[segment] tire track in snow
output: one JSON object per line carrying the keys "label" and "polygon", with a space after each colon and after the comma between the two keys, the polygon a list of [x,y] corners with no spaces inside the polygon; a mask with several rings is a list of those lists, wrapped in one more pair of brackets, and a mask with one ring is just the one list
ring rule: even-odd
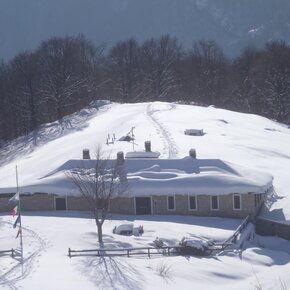
{"label": "tire track in snow", "polygon": [[[176,158],[177,156],[178,151],[178,147],[175,142],[171,134],[165,126],[154,116],[155,112],[161,111],[159,110],[154,110],[154,105],[150,104],[148,104],[146,110],[146,114],[152,122],[157,131],[158,134],[162,140],[164,147],[164,154],[168,153],[167,154],[167,157],[171,159],[172,158]],[[168,109],[169,110],[175,109],[176,106],[174,104],[170,104]]]}
{"label": "tire track in snow", "polygon": [[[30,274],[35,263],[37,258],[41,252],[47,248],[45,241],[35,232],[25,227],[22,227],[23,233],[27,233],[32,237],[34,238],[32,242],[36,242],[37,246],[36,250],[33,251],[29,256],[25,257],[24,256],[23,265],[23,276],[22,274],[22,270],[21,268],[22,266],[20,262],[14,266],[5,273],[1,275],[0,276],[0,286],[7,286],[11,289],[18,289],[15,285],[17,282],[25,278]],[[13,227],[13,223],[4,221],[1,222],[7,224]]]}

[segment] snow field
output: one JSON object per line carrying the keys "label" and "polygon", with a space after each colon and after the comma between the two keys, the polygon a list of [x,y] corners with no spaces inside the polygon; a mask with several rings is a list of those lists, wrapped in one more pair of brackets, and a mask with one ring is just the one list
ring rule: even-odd
{"label": "snow field", "polygon": [[[278,284],[280,279],[289,283],[289,265],[290,255],[283,250],[290,247],[290,242],[283,244],[277,239],[271,238],[268,242],[274,249],[262,248],[258,236],[253,236],[247,243],[244,252],[237,249],[228,249],[223,252],[212,257],[183,257],[151,256],[150,260],[147,256],[117,257],[97,257],[89,256],[69,258],[67,254],[68,247],[75,249],[91,249],[99,247],[97,240],[96,226],[88,214],[75,212],[70,213],[62,212],[55,216],[50,212],[38,213],[29,213],[23,217],[24,260],[24,279],[21,279],[21,268],[19,264],[19,257],[13,259],[8,257],[0,258],[0,289],[129,289],[174,289],[181,287],[185,289],[191,289],[193,285],[198,289],[204,288],[209,289],[255,289],[256,281],[255,274],[263,285],[263,289],[280,289],[272,286]],[[157,236],[169,245],[175,245],[183,236],[190,237],[203,237],[223,241],[232,234],[241,221],[233,219],[189,217],[177,216],[161,216],[139,217],[116,215],[104,223],[104,240],[106,248],[150,246]],[[0,217],[1,227],[1,246],[19,248],[19,240],[15,240],[16,230],[12,228],[13,217],[4,215]],[[122,236],[111,233],[114,226],[124,223],[132,223],[136,226],[143,225],[145,233],[141,236]]]}

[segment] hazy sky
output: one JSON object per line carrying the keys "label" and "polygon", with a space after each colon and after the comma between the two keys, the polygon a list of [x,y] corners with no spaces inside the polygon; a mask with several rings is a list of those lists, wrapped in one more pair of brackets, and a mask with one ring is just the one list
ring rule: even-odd
{"label": "hazy sky", "polygon": [[[165,34],[169,34],[178,38],[186,48],[190,48],[194,41],[202,39],[214,39],[228,52],[232,53],[254,40],[252,35],[247,34],[249,30],[259,28],[261,43],[265,39],[272,39],[272,34],[280,38],[281,32],[273,34],[269,26],[275,24],[278,28],[281,23],[287,24],[290,13],[290,0],[0,0],[0,58],[11,59],[15,54],[24,50],[33,50],[39,45],[41,41],[53,36],[61,36],[82,33],[96,44],[106,43],[110,46],[120,40],[124,40],[130,37],[134,37],[139,41]],[[282,33],[290,34],[289,23],[287,28]],[[277,19],[272,21],[275,14]]]}
{"label": "hazy sky", "polygon": [[107,43],[110,45],[118,40],[123,40],[132,36],[136,37],[139,40],[167,33],[179,35],[181,33],[178,30],[180,26],[174,19],[178,20],[180,7],[182,10],[179,0],[170,0],[170,6],[163,14],[159,13],[159,6],[166,6],[166,0],[158,0],[155,5],[153,0],[150,7],[146,6],[146,1],[136,0],[0,0],[0,57],[9,58],[13,56],[21,50],[32,49],[36,48],[41,41],[53,36],[82,33],[92,40],[96,43]]}

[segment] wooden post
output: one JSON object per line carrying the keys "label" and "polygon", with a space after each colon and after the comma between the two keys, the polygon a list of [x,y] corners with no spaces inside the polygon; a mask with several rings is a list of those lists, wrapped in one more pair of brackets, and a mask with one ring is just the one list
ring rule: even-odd
{"label": "wooden post", "polygon": [[170,256],[170,254],[169,247],[167,248],[168,250],[168,256]]}
{"label": "wooden post", "polygon": [[13,247],[11,251],[12,253],[12,258],[14,258],[14,251]]}
{"label": "wooden post", "polygon": [[71,259],[71,249],[69,247],[68,252],[68,254]]}
{"label": "wooden post", "polygon": [[148,248],[148,256],[150,259],[150,248]]}
{"label": "wooden post", "polygon": [[127,249],[127,257],[129,257],[129,249]]}
{"label": "wooden post", "polygon": [[97,256],[100,256],[100,252],[101,251],[97,250]]}

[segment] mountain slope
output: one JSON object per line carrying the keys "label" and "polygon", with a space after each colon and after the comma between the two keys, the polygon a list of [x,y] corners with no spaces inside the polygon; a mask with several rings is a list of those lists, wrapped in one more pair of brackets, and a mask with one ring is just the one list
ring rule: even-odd
{"label": "mountain slope", "polygon": [[[109,103],[97,110],[94,104],[89,108],[65,118],[60,122],[44,125],[39,131],[33,132],[30,136],[17,139],[7,149],[0,152],[1,159],[0,180],[1,188],[15,187],[15,165],[18,166],[20,185],[44,176],[59,167],[68,160],[81,158],[83,148],[91,149],[92,156],[98,145],[102,146],[105,151],[113,156],[120,150],[127,152],[133,150],[133,142],[116,141],[112,144],[107,145],[107,137],[115,135],[117,140],[128,133],[134,127],[135,140],[134,150],[143,150],[145,140],[152,140],[152,150],[161,152],[160,158],[181,158],[188,155],[189,148],[196,148],[198,158],[207,158],[220,159],[267,172],[274,176],[274,185],[278,196],[274,197],[276,201],[269,212],[263,213],[273,218],[284,220],[290,220],[290,196],[289,192],[290,184],[289,176],[290,156],[290,130],[285,126],[259,116],[239,113],[210,107],[202,107],[156,102],[154,103],[120,104],[113,104]],[[184,135],[184,129],[204,129],[205,136],[192,136]]]}

